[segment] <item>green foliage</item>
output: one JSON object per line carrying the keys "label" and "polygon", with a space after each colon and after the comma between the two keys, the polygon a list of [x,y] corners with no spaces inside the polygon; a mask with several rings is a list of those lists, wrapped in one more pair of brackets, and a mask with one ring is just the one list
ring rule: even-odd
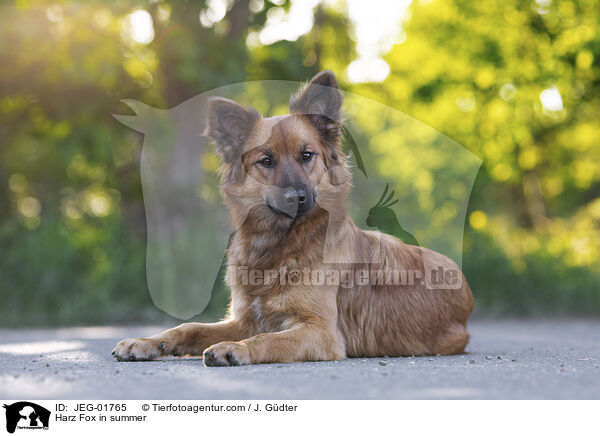
{"label": "green foliage", "polygon": [[[406,41],[393,47],[386,57],[392,72],[381,85],[357,85],[355,90],[399,109],[443,132],[483,159],[483,167],[472,193],[463,263],[476,296],[476,307],[483,310],[498,307],[513,313],[523,313],[555,311],[600,313],[600,275],[597,269],[600,259],[600,105],[600,34],[598,27],[600,8],[596,1],[490,1],[455,0],[414,2],[406,27]],[[393,167],[397,181],[414,166],[392,149],[372,144],[370,148]],[[558,102],[547,97],[560,94]],[[396,132],[408,139],[407,132]],[[437,208],[426,213],[439,214]]]}
{"label": "green foliage", "polygon": [[[511,1],[440,0],[413,2],[403,25],[407,36],[384,56],[391,72],[382,83],[350,84],[345,79],[346,68],[355,57],[355,42],[343,2],[316,6],[312,30],[295,40],[263,45],[256,39],[275,8],[289,9],[289,2],[232,1],[223,19],[210,22],[210,1],[130,1],[115,2],[17,1],[0,7],[0,166],[0,324],[8,326],[166,320],[166,316],[154,308],[145,285],[145,221],[138,164],[142,137],[113,120],[110,113],[126,113],[120,98],[137,99],[155,107],[171,108],[201,92],[231,83],[263,79],[304,80],[325,67],[337,72],[345,89],[400,110],[448,136],[484,160],[468,210],[463,265],[475,293],[477,310],[510,313],[600,313],[600,122],[600,5],[595,0]],[[349,107],[365,137],[355,138],[370,179],[390,182],[404,208],[436,218],[435,234],[461,215],[445,205],[430,178],[446,165],[447,156],[424,148],[413,152],[426,165],[416,166],[404,150],[419,144],[443,140],[407,120],[391,119],[382,109]],[[154,38],[148,43],[137,42],[128,31],[128,15],[141,8],[152,16]],[[203,320],[221,317],[228,294],[218,285]],[[405,188],[409,184],[419,201],[411,204]],[[413,235],[422,242],[423,228]],[[374,206],[381,191],[372,193]]]}

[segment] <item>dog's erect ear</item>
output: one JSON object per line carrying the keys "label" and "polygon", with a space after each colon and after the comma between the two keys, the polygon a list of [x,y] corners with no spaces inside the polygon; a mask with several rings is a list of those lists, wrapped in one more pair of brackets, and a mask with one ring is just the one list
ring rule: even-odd
{"label": "dog's erect ear", "polygon": [[298,114],[306,116],[317,129],[322,138],[331,144],[335,144],[339,141],[341,134],[342,116],[341,111],[343,100],[343,96],[339,89],[335,75],[330,70],[325,70],[314,76],[312,80],[299,91],[299,93],[291,98],[289,108],[291,113]]}
{"label": "dog's erect ear", "polygon": [[215,141],[216,149],[217,153],[222,157],[225,162],[231,162],[241,156],[242,146],[260,117],[259,113],[254,108],[245,108],[231,100],[219,97],[213,97],[209,99],[208,108],[208,125],[205,134]]}

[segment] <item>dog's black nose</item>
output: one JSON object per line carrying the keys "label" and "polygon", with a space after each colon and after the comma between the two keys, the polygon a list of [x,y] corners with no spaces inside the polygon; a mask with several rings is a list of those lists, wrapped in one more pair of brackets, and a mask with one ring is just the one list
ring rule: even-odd
{"label": "dog's black nose", "polygon": [[303,186],[289,186],[275,191],[276,194],[267,199],[267,205],[276,213],[282,214],[292,218],[297,218],[302,216],[309,211],[313,207],[315,196],[315,192],[307,192],[307,189]]}
{"label": "dog's black nose", "polygon": [[297,203],[300,204],[304,204],[307,198],[306,193],[303,189],[295,189],[292,187],[287,187],[282,194],[283,199],[287,204],[292,205]]}

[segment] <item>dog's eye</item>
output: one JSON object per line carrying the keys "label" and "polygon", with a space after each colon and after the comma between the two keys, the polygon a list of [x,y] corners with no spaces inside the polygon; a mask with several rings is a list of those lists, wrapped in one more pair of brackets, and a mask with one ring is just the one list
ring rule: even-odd
{"label": "dog's eye", "polygon": [[265,167],[271,167],[273,164],[273,162],[271,158],[269,157],[265,157],[259,161],[260,164]]}
{"label": "dog's eye", "polygon": [[313,158],[314,154],[315,153],[308,151],[304,151],[302,155],[302,159],[304,162],[308,162],[309,161]]}

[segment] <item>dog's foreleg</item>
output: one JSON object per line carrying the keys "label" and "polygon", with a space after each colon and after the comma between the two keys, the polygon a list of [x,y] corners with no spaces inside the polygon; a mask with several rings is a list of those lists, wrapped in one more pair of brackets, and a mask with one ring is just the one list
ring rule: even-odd
{"label": "dog's foreleg", "polygon": [[204,365],[209,366],[234,366],[248,364],[327,360],[342,360],[345,356],[343,341],[339,335],[331,329],[311,324],[300,324],[288,330],[272,333],[263,333],[238,342],[222,342],[211,346],[204,351]]}
{"label": "dog's foreleg", "polygon": [[186,323],[153,336],[145,338],[128,338],[121,341],[111,353],[118,361],[129,361],[152,360],[158,357],[172,355],[193,355],[200,356],[206,348],[213,344],[223,341],[237,341],[248,337],[251,333],[247,327],[236,321],[225,321],[211,324],[197,323]]}

